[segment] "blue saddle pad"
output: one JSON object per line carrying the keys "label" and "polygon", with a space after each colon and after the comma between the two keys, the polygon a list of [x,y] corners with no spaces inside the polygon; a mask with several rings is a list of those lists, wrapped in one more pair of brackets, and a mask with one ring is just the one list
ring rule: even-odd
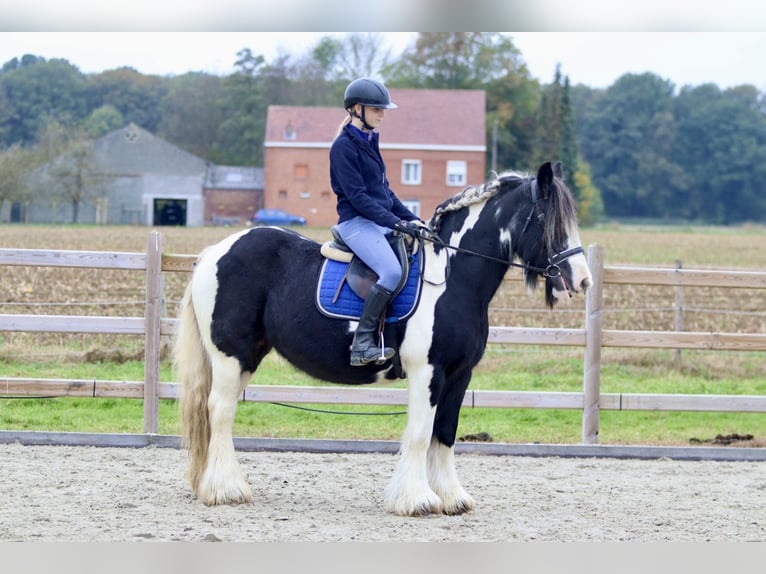
{"label": "blue saddle pad", "polygon": [[[349,263],[326,259],[323,264],[320,272],[317,289],[316,302],[318,309],[327,316],[342,319],[358,320],[361,315],[364,301],[355,293],[351,289],[345,280],[336,301],[334,301],[339,284],[343,280]],[[413,257],[406,283],[389,306],[386,317],[386,323],[392,323],[408,318],[414,311],[419,300],[421,284],[420,275],[419,254],[415,253]]]}

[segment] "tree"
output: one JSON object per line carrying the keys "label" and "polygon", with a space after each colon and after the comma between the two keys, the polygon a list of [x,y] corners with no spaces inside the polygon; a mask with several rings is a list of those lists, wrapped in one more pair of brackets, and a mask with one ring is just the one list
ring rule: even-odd
{"label": "tree", "polygon": [[384,75],[392,85],[413,88],[466,89],[477,89],[481,86],[506,77],[509,73],[526,71],[526,67],[519,62],[520,53],[510,38],[498,33],[464,32],[436,32],[434,33],[420,33],[413,50],[384,68]]}
{"label": "tree", "polygon": [[[565,168],[569,173],[574,174],[579,171],[580,161],[576,135],[576,128],[573,111],[571,106],[569,76],[566,76],[562,88],[560,107],[561,121],[561,135],[560,158]],[[570,187],[578,201],[581,197],[581,191],[574,179],[570,183]]]}
{"label": "tree", "polygon": [[16,143],[27,145],[34,143],[35,136],[50,117],[65,125],[73,125],[80,121],[87,115],[86,94],[86,77],[74,66],[64,59],[47,60],[32,56],[24,56],[20,61],[15,59],[5,64],[0,72],[0,101],[4,102],[0,108],[0,132],[4,138],[2,143],[9,145]]}
{"label": "tree", "polygon": [[684,88],[675,101],[675,115],[678,126],[677,142],[673,149],[673,159],[688,173],[690,191],[678,207],[686,218],[721,224],[746,221],[758,221],[766,218],[766,200],[762,191],[762,183],[766,174],[766,121],[762,110],[763,104],[755,87],[745,86],[722,91],[711,83],[692,88]]}
{"label": "tree", "polygon": [[684,182],[680,168],[668,159],[675,132],[672,110],[674,85],[651,73],[640,74],[625,74],[597,98],[598,104],[578,125],[580,150],[592,169],[593,177],[602,193],[605,210],[612,216],[647,217],[665,212],[668,199],[681,191]]}
{"label": "tree", "polygon": [[223,96],[223,80],[217,76],[201,73],[190,73],[170,79],[168,83],[168,91],[161,104],[161,120],[158,130],[159,136],[198,156],[217,162],[226,159],[217,156],[214,150],[220,126],[224,119],[220,102]]}
{"label": "tree", "polygon": [[133,123],[153,133],[157,133],[161,118],[161,103],[167,91],[168,80],[157,76],[150,76],[144,75],[129,67],[123,67],[114,70],[110,70],[87,77],[87,97],[88,109],[93,110],[106,105],[112,106],[119,111],[123,118],[124,123]]}
{"label": "tree", "polygon": [[336,73],[328,80],[344,80],[349,81],[359,77],[374,77],[379,76],[381,70],[389,64],[391,54],[390,49],[385,49],[383,36],[379,33],[370,32],[366,33],[352,33],[346,36],[340,43],[340,48],[336,54]]}
{"label": "tree", "polygon": [[[536,123],[537,133],[535,141],[534,164],[540,164],[546,161],[557,161],[562,159],[562,151],[564,147],[564,115],[568,114],[564,107],[564,99],[562,79],[559,65],[556,68],[553,82],[543,87]],[[571,166],[564,164],[566,169],[570,170]]]}
{"label": "tree", "polygon": [[263,148],[267,103],[262,96],[262,85],[259,79],[260,72],[265,63],[264,57],[260,55],[253,55],[250,49],[246,48],[237,53],[238,58],[235,64],[238,70],[224,79],[224,93],[221,101],[224,120],[221,124],[218,139],[213,149],[217,157],[225,158],[231,164],[263,166]]}
{"label": "tree", "polygon": [[72,211],[71,223],[77,223],[79,219],[80,208],[84,202],[96,202],[107,193],[104,177],[100,174],[94,158],[93,142],[85,138],[81,132],[70,141],[67,152],[58,158],[46,168],[46,173],[52,186],[54,197],[70,204]]}
{"label": "tree", "polygon": [[24,178],[34,164],[34,158],[32,152],[18,144],[14,144],[8,148],[0,150],[0,212],[6,202],[15,203],[24,203],[28,200],[30,191]]}
{"label": "tree", "polygon": [[[309,56],[295,60],[280,57],[279,66],[272,65],[266,66],[265,70],[272,78],[280,71],[289,81],[289,91],[283,94],[283,99],[273,101],[295,105],[307,105],[340,106],[346,85],[353,79],[359,77],[381,77],[381,70],[390,62],[391,49],[385,47],[383,35],[377,33],[352,33],[342,38],[331,36],[323,36],[311,50]],[[267,96],[270,100],[275,95],[273,90],[267,90]]]}
{"label": "tree", "polygon": [[564,167],[565,178],[569,187],[577,201],[580,222],[584,225],[591,225],[598,221],[603,214],[603,204],[599,190],[592,182],[589,165],[580,157],[574,111],[571,104],[569,77],[562,77],[560,67],[557,65],[552,83],[543,87],[541,101],[538,113],[536,146],[535,151],[536,163],[547,161],[561,161]]}
{"label": "tree", "polygon": [[83,128],[88,137],[92,139],[96,139],[104,135],[124,126],[125,122],[122,115],[117,109],[110,105],[104,105],[92,111],[88,117],[83,121]]}
{"label": "tree", "polygon": [[106,184],[110,178],[101,173],[95,161],[93,143],[82,128],[78,129],[68,128],[54,119],[48,119],[39,133],[37,138],[38,142],[31,151],[32,168],[27,176],[30,189],[29,193],[37,202],[46,200],[52,205],[64,203],[71,205],[71,223],[78,223],[81,206],[87,202],[97,203],[107,192]]}
{"label": "tree", "polygon": [[498,145],[487,145],[489,151],[497,149],[496,163],[499,169],[533,169],[533,150],[535,135],[535,118],[540,96],[539,84],[532,78],[511,38],[499,33],[457,32],[420,33],[413,50],[384,68],[383,72],[388,84],[394,87],[449,89],[480,89],[485,91],[487,100],[487,141]]}

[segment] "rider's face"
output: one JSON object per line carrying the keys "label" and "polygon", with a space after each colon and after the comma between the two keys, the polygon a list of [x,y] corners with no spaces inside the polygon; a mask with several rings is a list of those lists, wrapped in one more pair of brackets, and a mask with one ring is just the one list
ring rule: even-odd
{"label": "rider's face", "polygon": [[[384,117],[385,112],[385,108],[379,108],[368,106],[364,106],[365,115],[365,119],[367,123],[374,129],[378,128]],[[357,111],[361,116],[362,110],[362,106],[357,103]]]}

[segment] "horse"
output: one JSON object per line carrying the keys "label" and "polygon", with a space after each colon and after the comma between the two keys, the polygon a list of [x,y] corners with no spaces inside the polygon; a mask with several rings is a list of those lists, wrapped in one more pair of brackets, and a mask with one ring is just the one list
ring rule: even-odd
{"label": "horse", "polygon": [[[408,382],[407,422],[400,443],[395,471],[382,496],[385,510],[401,516],[458,515],[471,511],[476,503],[459,482],[454,451],[460,408],[474,368],[483,356],[488,337],[488,306],[510,266],[522,267],[526,287],[532,292],[544,278],[546,306],[585,290],[593,283],[579,235],[575,199],[564,181],[561,163],[545,162],[535,174],[511,171],[493,175],[483,184],[469,186],[438,205],[429,223],[430,238],[421,242],[423,288],[415,311],[395,328],[395,345]],[[318,311],[315,299],[316,282],[323,260],[319,243],[292,230],[275,227],[257,227],[238,232],[201,251],[181,301],[173,355],[174,368],[181,387],[179,402],[183,445],[190,457],[186,477],[198,499],[207,506],[253,502],[253,491],[235,455],[232,432],[237,403],[264,357],[274,349],[294,366],[319,380],[342,384],[368,384],[398,378],[391,359],[362,366],[349,366],[350,347],[356,323],[352,320],[327,317]]]}

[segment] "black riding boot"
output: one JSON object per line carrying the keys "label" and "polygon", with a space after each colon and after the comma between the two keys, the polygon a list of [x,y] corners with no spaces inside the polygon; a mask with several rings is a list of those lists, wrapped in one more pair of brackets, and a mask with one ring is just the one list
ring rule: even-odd
{"label": "black riding boot", "polygon": [[351,348],[351,354],[350,365],[355,366],[362,366],[371,362],[382,362],[393,357],[395,352],[393,348],[386,347],[381,349],[376,342],[375,333],[378,329],[381,316],[392,298],[392,292],[375,283],[371,288],[365,300],[361,316],[356,330]]}

